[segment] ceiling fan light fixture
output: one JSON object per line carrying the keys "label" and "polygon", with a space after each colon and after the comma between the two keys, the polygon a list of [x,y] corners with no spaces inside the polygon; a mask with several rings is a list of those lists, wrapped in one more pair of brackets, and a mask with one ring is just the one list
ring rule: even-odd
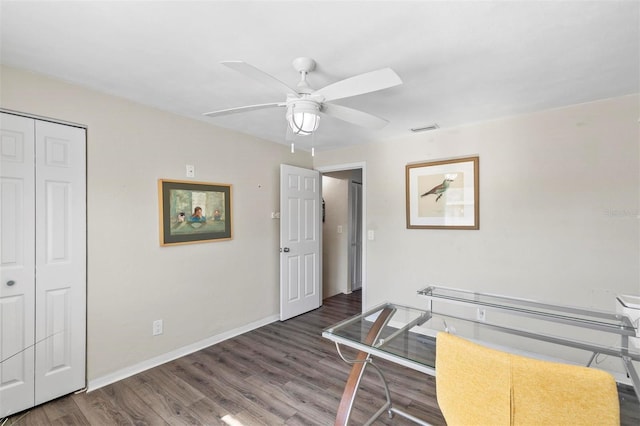
{"label": "ceiling fan light fixture", "polygon": [[312,134],[318,127],[320,119],[319,112],[320,108],[319,104],[313,101],[305,100],[298,100],[288,105],[286,117],[293,134],[304,136]]}

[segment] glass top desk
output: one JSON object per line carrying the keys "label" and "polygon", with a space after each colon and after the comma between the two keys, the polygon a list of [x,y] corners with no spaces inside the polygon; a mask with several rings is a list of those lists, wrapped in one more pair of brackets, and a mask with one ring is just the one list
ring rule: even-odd
{"label": "glass top desk", "polygon": [[[436,334],[442,331],[452,333],[489,347],[530,357],[587,366],[600,363],[599,357],[609,356],[620,359],[640,399],[640,380],[633,364],[640,360],[640,348],[629,341],[636,336],[636,330],[628,317],[615,313],[541,303],[534,301],[433,286],[418,291],[419,295],[425,297],[425,310],[387,303],[326,328],[322,336],[335,342],[338,353],[345,361],[353,364],[338,411],[336,425],[347,424],[361,377],[368,365],[374,367],[382,382],[387,401],[370,419],[370,424],[386,410],[390,417],[394,412],[421,424],[426,423],[392,406],[390,395],[382,372],[373,362],[373,358],[382,358],[430,375],[435,375]],[[356,359],[346,359],[340,351],[340,344],[360,351]]]}

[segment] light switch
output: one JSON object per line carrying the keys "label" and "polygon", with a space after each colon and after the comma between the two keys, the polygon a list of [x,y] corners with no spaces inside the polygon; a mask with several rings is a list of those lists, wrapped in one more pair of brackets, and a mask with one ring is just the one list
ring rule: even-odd
{"label": "light switch", "polygon": [[195,166],[193,165],[186,165],[186,177],[195,177]]}
{"label": "light switch", "polygon": [[337,228],[337,232],[338,234],[342,234],[343,233],[343,229],[342,225],[338,225]]}
{"label": "light switch", "polygon": [[368,230],[367,233],[368,240],[369,240],[373,241],[375,238],[374,230]]}

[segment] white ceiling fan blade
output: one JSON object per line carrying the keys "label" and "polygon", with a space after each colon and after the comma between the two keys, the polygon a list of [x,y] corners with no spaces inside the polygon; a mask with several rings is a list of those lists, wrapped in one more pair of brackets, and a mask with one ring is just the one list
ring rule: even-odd
{"label": "white ceiling fan blade", "polygon": [[222,64],[232,69],[258,81],[268,86],[285,93],[299,97],[297,91],[269,74],[243,61],[223,61]]}
{"label": "white ceiling fan blade", "polygon": [[331,104],[322,104],[321,112],[332,117],[354,124],[367,128],[376,129],[380,129],[384,127],[388,124],[387,120],[381,118],[365,112],[339,105]]}
{"label": "white ceiling fan blade", "polygon": [[324,87],[314,92],[313,95],[319,95],[323,96],[325,101],[329,101],[339,99],[355,96],[396,86],[402,84],[402,80],[390,67],[358,75],[337,82]]}
{"label": "white ceiling fan blade", "polygon": [[239,107],[209,112],[202,114],[206,116],[215,117],[244,112],[269,108],[277,107],[281,107],[286,105],[286,103],[268,103],[266,104],[261,104]]}

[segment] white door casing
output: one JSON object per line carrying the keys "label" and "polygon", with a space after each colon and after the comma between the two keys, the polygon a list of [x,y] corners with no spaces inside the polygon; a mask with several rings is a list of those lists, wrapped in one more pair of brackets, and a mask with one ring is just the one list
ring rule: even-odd
{"label": "white door casing", "polygon": [[280,321],[285,320],[317,308],[322,304],[321,262],[321,192],[320,175],[317,171],[281,164],[280,207],[281,215],[280,236]]}
{"label": "white door casing", "polygon": [[1,235],[0,256],[0,417],[34,406],[35,278],[35,251],[32,244],[35,239],[34,156],[34,137],[35,131],[33,120],[6,114],[0,114],[0,229]]}
{"label": "white door casing", "polygon": [[3,360],[0,370],[0,418],[85,387],[86,316],[86,129],[1,113],[0,120],[2,139],[2,159],[1,228],[2,232],[0,298],[0,351]]}

